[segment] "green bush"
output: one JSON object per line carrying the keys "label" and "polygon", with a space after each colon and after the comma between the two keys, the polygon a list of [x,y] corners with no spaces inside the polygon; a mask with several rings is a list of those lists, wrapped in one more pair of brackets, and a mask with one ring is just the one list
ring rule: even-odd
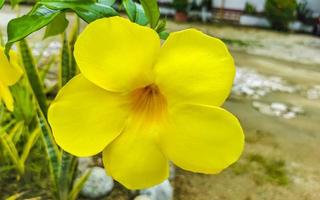
{"label": "green bush", "polygon": [[177,12],[186,12],[188,5],[188,0],[173,0],[173,6]]}
{"label": "green bush", "polygon": [[295,19],[296,10],[297,6],[296,0],[267,0],[265,4],[265,10],[266,16],[271,24],[272,28],[276,29],[277,30],[288,30],[288,23]]}
{"label": "green bush", "polygon": [[251,4],[250,2],[246,2],[244,12],[245,10],[245,13],[253,15],[257,13],[255,5]]}

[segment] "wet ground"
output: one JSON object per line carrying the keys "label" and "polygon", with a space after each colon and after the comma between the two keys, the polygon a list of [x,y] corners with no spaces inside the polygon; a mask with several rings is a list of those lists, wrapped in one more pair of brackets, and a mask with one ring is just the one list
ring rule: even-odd
{"label": "wet ground", "polygon": [[[285,199],[296,200],[315,200],[320,199],[320,68],[320,38],[299,34],[289,34],[251,28],[236,27],[216,25],[192,24],[177,24],[169,21],[168,26],[171,31],[192,27],[198,28],[209,34],[222,38],[228,45],[236,63],[237,69],[237,75],[231,96],[224,106],[239,118],[244,127],[246,136],[246,144],[244,153],[239,162],[220,174],[212,176],[196,174],[178,170],[173,183],[175,190],[175,199],[180,200],[188,199],[195,200],[231,200],[235,199],[244,200],[266,199],[281,200]],[[33,43],[36,54],[57,54],[60,47],[54,38],[41,43]],[[106,199],[126,199],[124,194],[116,190]],[[5,24],[4,17],[10,18],[10,14],[0,14],[0,27],[3,28]],[[38,41],[40,36],[34,35],[31,40]]]}

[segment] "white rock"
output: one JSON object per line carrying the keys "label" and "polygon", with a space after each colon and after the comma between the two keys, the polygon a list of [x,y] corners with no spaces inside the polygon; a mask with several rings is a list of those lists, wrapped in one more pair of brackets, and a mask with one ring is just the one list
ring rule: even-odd
{"label": "white rock", "polygon": [[320,89],[319,89],[315,87],[312,88],[307,91],[307,98],[311,100],[316,100],[320,98]]}
{"label": "white rock", "polygon": [[93,158],[91,157],[80,157],[82,158],[78,158],[78,170],[81,172],[79,173],[84,173],[89,167],[93,165]]}
{"label": "white rock", "polygon": [[147,196],[151,199],[149,200],[172,200],[173,198],[173,189],[169,181],[167,180],[165,180],[165,181],[158,185],[147,189],[143,190],[140,191],[140,194]]}
{"label": "white rock", "polygon": [[274,111],[278,111],[282,113],[287,111],[288,110],[288,106],[286,104],[275,102],[274,101],[271,105],[271,109],[276,110]]}
{"label": "white rock", "polygon": [[151,200],[151,198],[149,196],[145,195],[140,195],[136,197],[135,196],[134,200]]}
{"label": "white rock", "polygon": [[303,114],[304,112],[303,108],[302,107],[294,106],[290,108],[291,111],[298,114]]}
{"label": "white rock", "polygon": [[169,171],[169,180],[171,180],[175,178],[175,174],[176,174],[175,170],[175,166],[172,164],[170,164]]}
{"label": "white rock", "polygon": [[103,168],[99,167],[93,167],[90,175],[84,186],[81,191],[81,194],[86,197],[91,198],[97,198],[105,196],[107,194],[112,191],[114,184],[113,179],[109,176],[107,175],[105,170]]}
{"label": "white rock", "polygon": [[285,113],[282,117],[286,119],[291,119],[296,117],[296,113],[294,112],[289,112]]}
{"label": "white rock", "polygon": [[270,106],[266,105],[262,106],[259,108],[259,110],[260,112],[267,115],[275,116],[276,115],[272,109],[271,110]]}

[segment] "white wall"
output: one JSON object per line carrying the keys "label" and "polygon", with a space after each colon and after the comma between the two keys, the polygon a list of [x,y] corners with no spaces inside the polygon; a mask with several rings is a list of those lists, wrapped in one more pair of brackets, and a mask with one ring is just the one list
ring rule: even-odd
{"label": "white wall", "polygon": [[[252,4],[256,6],[258,12],[262,12],[264,8],[264,5],[266,0],[224,0],[225,4],[225,8],[228,9],[244,10],[246,2],[250,2]],[[320,0],[307,0],[308,4],[308,7],[314,11],[320,13]],[[219,8],[221,8],[223,0],[212,0],[214,7]],[[300,2],[303,0],[298,0],[296,1]]]}
{"label": "white wall", "polygon": [[[224,0],[225,4],[224,7],[227,9],[244,10],[246,2],[250,2],[252,4],[256,6],[258,12],[264,11],[263,10],[265,2],[265,0]],[[212,0],[214,7],[221,8],[223,3],[223,0]]]}

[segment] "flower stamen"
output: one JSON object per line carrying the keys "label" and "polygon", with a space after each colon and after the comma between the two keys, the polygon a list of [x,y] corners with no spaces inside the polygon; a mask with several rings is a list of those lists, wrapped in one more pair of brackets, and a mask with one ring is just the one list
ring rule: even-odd
{"label": "flower stamen", "polygon": [[137,116],[142,117],[143,117],[147,120],[153,121],[157,121],[162,120],[167,111],[167,103],[166,99],[162,93],[160,91],[157,85],[153,84],[141,88],[139,88],[135,90],[131,93],[130,98],[132,113]]}

